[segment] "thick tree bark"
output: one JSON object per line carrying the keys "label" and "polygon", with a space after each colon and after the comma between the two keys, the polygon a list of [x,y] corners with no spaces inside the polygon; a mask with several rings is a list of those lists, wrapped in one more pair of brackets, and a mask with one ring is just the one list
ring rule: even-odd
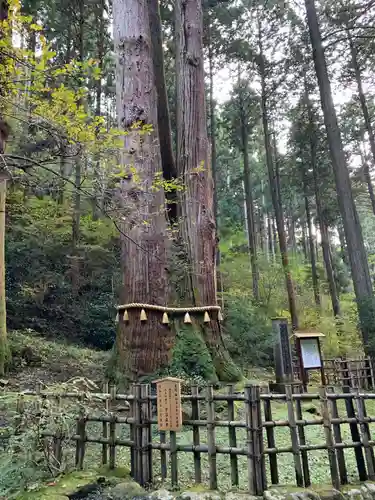
{"label": "thick tree bark", "polygon": [[351,185],[335,109],[333,103],[331,87],[328,74],[314,0],[305,0],[313,56],[320,93],[321,103],[327,135],[333,169],[334,173],[339,206],[343,222],[349,257],[352,277],[361,322],[363,342],[366,349],[372,350],[369,341],[373,344],[374,340],[369,338],[371,328],[368,320],[369,316],[365,319],[366,312],[373,300],[372,285],[359,217],[354,202]]}
{"label": "thick tree bark", "polygon": [[[120,186],[120,204],[124,210],[121,220],[121,242],[122,250],[121,261],[123,272],[123,286],[121,297],[123,303],[144,303],[167,306],[169,294],[167,270],[167,248],[168,244],[164,189],[153,190],[154,175],[162,173],[162,167],[158,134],[157,97],[152,57],[152,52],[147,0],[113,0],[114,43],[116,56],[116,88],[118,119],[119,126],[129,134],[125,136],[122,160],[125,169],[132,164],[137,174],[136,178],[128,170]],[[141,322],[139,309],[129,310],[129,322],[124,322],[120,316],[115,351],[115,365],[118,370],[131,380],[136,380],[143,375],[155,373],[168,365],[175,336],[167,325],[162,324],[162,314],[154,311],[147,311],[147,321]],[[153,130],[150,134],[140,135],[140,130],[134,129],[134,124],[141,122],[145,125],[151,125]]]}
{"label": "thick tree bark", "polygon": [[255,300],[259,300],[259,274],[257,258],[257,246],[255,229],[254,204],[253,200],[251,176],[249,160],[248,143],[248,133],[247,120],[244,114],[244,106],[241,89],[239,89],[239,107],[240,117],[242,150],[243,154],[244,172],[243,176],[244,180],[245,202],[248,242],[252,275],[252,284],[253,296]]}
{"label": "thick tree bark", "polygon": [[[177,174],[173,150],[169,108],[165,79],[165,75],[162,32],[159,5],[159,0],[148,0],[149,20],[150,25],[154,72],[155,83],[157,91],[158,107],[158,126],[163,176],[165,180],[170,181],[176,178]],[[168,215],[171,223],[176,223],[178,210],[177,199],[177,194],[175,190],[171,190],[166,193],[168,204]]]}
{"label": "thick tree bark", "polygon": [[[217,242],[213,203],[213,181],[209,155],[209,144],[207,133],[204,76],[203,45],[202,41],[203,27],[202,5],[200,0],[177,0],[175,7],[176,23],[175,27],[176,37],[177,112],[177,162],[179,173],[185,184],[181,202],[182,216],[182,234],[186,247],[190,284],[187,296],[194,305],[217,305],[216,274],[216,254]],[[241,375],[232,362],[222,340],[220,324],[217,315],[212,314],[210,323],[204,325],[203,335],[210,352],[217,375],[221,380],[235,380]]]}

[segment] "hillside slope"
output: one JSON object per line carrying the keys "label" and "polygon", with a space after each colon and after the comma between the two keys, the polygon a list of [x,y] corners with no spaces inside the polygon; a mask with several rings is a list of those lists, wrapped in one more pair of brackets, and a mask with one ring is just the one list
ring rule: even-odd
{"label": "hillside slope", "polygon": [[7,387],[16,390],[34,389],[37,383],[48,385],[65,382],[74,377],[84,377],[95,382],[100,382],[104,380],[106,364],[109,357],[109,352],[90,349],[59,341],[51,341],[30,330],[26,332],[14,331],[10,332],[9,336],[13,359],[11,369],[5,381]]}

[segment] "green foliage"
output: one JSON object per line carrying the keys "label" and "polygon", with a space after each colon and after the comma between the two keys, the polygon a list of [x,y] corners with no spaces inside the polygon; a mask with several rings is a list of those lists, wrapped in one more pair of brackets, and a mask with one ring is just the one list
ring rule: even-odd
{"label": "green foliage", "polygon": [[368,339],[368,344],[365,348],[369,354],[373,357],[375,356],[375,297],[370,297],[372,298],[363,299],[359,302],[358,306],[359,312],[359,319],[361,328],[364,333],[364,337]]}
{"label": "green foliage", "polygon": [[[75,270],[70,256],[71,246],[70,218],[66,214],[66,208],[47,198],[41,200],[31,199],[27,205],[22,204],[21,193],[16,191],[8,199],[7,241],[6,245],[8,322],[10,327],[18,330],[28,328],[51,335],[67,338],[102,348],[111,348],[115,336],[114,311],[116,288],[120,281],[118,261],[119,249],[115,230],[110,222],[101,220],[93,221],[89,215],[81,218],[81,243],[78,251],[81,258],[78,276],[74,277]],[[79,283],[74,286],[75,280]]]}
{"label": "green foliage", "polygon": [[195,377],[214,382],[218,380],[215,368],[211,356],[205,343],[198,325],[185,325],[176,320],[175,325],[177,334],[176,341],[172,354],[172,358],[169,373],[179,376],[187,380]]}
{"label": "green foliage", "polygon": [[273,355],[273,347],[272,330],[270,320],[263,314],[261,310],[253,305],[251,300],[251,296],[241,294],[237,295],[232,292],[227,294],[226,299],[226,306],[225,329],[227,340],[227,345],[231,355],[235,361],[245,368],[252,366],[271,366]]}

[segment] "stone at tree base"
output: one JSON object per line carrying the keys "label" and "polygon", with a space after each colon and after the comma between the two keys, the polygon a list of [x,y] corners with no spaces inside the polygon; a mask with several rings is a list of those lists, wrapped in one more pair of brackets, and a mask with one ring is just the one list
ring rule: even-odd
{"label": "stone at tree base", "polygon": [[116,485],[110,488],[109,493],[111,497],[115,500],[122,500],[131,499],[137,497],[145,497],[146,493],[144,489],[137,483],[133,481],[129,480],[129,481],[119,483]]}

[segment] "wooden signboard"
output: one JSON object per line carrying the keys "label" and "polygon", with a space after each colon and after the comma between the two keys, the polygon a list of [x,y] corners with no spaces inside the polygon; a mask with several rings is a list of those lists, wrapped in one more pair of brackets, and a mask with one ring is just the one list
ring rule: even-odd
{"label": "wooden signboard", "polygon": [[294,335],[296,344],[296,349],[299,362],[300,372],[300,377],[304,387],[307,391],[308,375],[308,370],[319,369],[321,374],[321,382],[324,387],[326,384],[325,375],[320,343],[320,339],[325,337],[325,335],[319,332],[295,331]]}
{"label": "wooden signboard", "polygon": [[307,338],[305,339],[301,339],[300,344],[301,342],[301,350],[303,365],[305,369],[321,368],[322,362],[320,355],[319,343],[317,338]]}
{"label": "wooden signboard", "polygon": [[170,377],[154,381],[157,387],[157,408],[158,430],[161,431],[179,431],[182,427],[182,417],[181,394],[181,379]]}

